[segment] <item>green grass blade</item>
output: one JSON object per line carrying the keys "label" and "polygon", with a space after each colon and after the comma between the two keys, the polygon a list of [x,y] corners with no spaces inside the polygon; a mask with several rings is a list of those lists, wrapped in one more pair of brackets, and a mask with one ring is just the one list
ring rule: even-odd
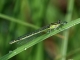
{"label": "green grass blade", "polygon": [[36,44],[54,35],[62,31],[71,27],[80,23],[80,18],[75,20],[74,20],[70,22],[69,22],[60,28],[55,30],[51,31],[51,33],[48,33],[41,36],[35,39],[34,39],[27,43],[19,47],[11,52],[0,58],[0,60],[7,60],[16,55],[23,51]]}
{"label": "green grass blade", "polygon": [[26,23],[22,21],[21,21],[18,19],[13,18],[3,14],[0,14],[0,17],[8,20],[22,25],[31,27],[36,29],[40,28],[38,27],[33,25],[26,22]]}
{"label": "green grass blade", "polygon": [[[71,21],[72,20],[72,16],[74,4],[74,0],[68,0],[67,13],[65,17],[66,22],[67,21]],[[69,35],[69,31],[67,31],[62,34],[65,36],[62,43],[62,49],[61,52],[62,50],[61,55],[64,56],[67,54],[68,43]],[[66,57],[64,57],[60,60],[66,60]]]}

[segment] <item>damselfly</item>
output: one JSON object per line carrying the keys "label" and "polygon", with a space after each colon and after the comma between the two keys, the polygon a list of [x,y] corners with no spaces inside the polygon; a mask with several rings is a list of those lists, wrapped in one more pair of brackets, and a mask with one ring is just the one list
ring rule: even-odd
{"label": "damselfly", "polygon": [[46,26],[45,26],[38,30],[29,34],[28,34],[21,36],[14,40],[9,43],[12,44],[17,42],[28,38],[34,35],[38,34],[47,30],[50,32],[50,31],[54,29],[54,30],[67,23],[68,22],[61,22],[59,19],[56,23],[52,23]]}

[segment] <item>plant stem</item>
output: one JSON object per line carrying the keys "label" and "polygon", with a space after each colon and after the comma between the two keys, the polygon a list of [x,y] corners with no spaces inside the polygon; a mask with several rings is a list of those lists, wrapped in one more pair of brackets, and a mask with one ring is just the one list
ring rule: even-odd
{"label": "plant stem", "polygon": [[[64,37],[62,44],[62,51],[61,49],[62,53],[62,56],[65,56],[60,60],[66,60],[66,57],[65,57],[67,53],[68,43],[69,31],[70,30],[66,31],[63,33]],[[74,5],[74,0],[68,0],[67,13],[65,17],[65,20],[69,22],[71,20],[72,16],[73,9]]]}

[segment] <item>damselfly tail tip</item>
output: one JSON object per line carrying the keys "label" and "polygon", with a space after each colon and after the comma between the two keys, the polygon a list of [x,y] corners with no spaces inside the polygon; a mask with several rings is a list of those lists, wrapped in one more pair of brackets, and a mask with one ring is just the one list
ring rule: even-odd
{"label": "damselfly tail tip", "polygon": [[15,40],[10,42],[8,43],[11,44],[12,44],[16,42]]}
{"label": "damselfly tail tip", "polygon": [[9,44],[13,44],[12,40],[10,43],[9,41]]}
{"label": "damselfly tail tip", "polygon": [[9,44],[12,44],[12,42],[9,42]]}

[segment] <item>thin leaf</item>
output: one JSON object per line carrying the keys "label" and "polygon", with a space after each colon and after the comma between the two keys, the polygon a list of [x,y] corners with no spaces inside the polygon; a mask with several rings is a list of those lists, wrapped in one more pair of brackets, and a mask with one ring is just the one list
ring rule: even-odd
{"label": "thin leaf", "polygon": [[0,60],[7,60],[16,55],[23,51],[36,44],[54,35],[62,31],[71,27],[80,23],[80,18],[75,20],[74,20],[70,22],[69,22],[57,30],[54,30],[50,33],[45,34],[35,39],[34,39],[28,43],[26,43],[26,44],[19,47],[11,52],[0,58]]}

